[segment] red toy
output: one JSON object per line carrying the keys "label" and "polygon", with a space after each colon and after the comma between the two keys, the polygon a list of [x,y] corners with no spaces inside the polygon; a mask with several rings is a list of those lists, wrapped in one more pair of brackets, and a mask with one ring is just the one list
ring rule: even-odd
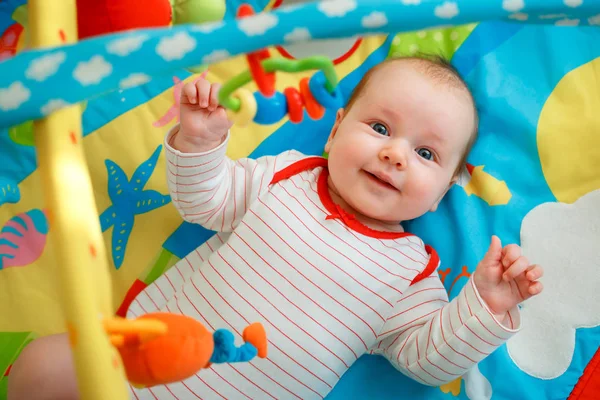
{"label": "red toy", "polygon": [[172,20],[172,8],[169,0],[77,0],[77,10],[78,34],[80,39],[116,32],[124,31],[133,29],[159,27],[169,26]]}

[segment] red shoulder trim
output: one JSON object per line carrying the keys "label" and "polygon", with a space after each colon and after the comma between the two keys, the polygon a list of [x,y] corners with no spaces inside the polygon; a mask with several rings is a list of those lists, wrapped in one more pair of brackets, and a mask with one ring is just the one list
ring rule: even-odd
{"label": "red shoulder trim", "polygon": [[436,251],[430,245],[425,245],[425,249],[430,256],[429,261],[424,270],[414,278],[410,285],[411,286],[424,279],[431,275],[436,269],[439,265],[440,261],[439,257]]}
{"label": "red shoulder trim", "polygon": [[273,177],[270,184],[274,184],[279,182],[279,181],[287,179],[299,173],[304,171],[327,166],[327,159],[320,157],[308,157],[310,158],[305,158],[293,163],[285,168],[277,172]]}

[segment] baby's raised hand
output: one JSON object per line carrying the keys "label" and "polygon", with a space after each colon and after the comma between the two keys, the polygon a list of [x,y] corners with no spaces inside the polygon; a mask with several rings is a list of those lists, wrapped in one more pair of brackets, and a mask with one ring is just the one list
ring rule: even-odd
{"label": "baby's raised hand", "polygon": [[219,83],[213,83],[201,78],[184,86],[181,93],[180,106],[180,129],[175,139],[175,144],[181,151],[200,152],[211,150],[221,144],[232,124],[228,118],[225,109],[218,102]]}
{"label": "baby's raised hand", "polygon": [[502,248],[499,237],[493,236],[488,251],[477,267],[473,277],[475,285],[485,303],[502,323],[508,311],[525,300],[540,293],[543,288],[542,283],[537,281],[543,274],[543,268],[538,265],[531,265],[525,256],[521,256],[521,249],[518,245],[512,244]]}

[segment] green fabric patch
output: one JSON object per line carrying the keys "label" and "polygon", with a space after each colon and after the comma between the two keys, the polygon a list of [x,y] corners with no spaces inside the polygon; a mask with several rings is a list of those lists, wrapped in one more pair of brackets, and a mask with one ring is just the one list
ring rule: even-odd
{"label": "green fabric patch", "polygon": [[450,61],[456,51],[475,28],[477,24],[469,24],[455,27],[448,27],[418,31],[398,34],[393,40],[388,56],[390,58],[415,55],[421,53],[441,56]]}

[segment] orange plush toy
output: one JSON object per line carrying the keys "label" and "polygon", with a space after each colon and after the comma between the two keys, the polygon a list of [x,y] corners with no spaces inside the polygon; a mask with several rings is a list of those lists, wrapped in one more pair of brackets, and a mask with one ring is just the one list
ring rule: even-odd
{"label": "orange plush toy", "polygon": [[244,345],[235,347],[233,334],[227,330],[220,329],[211,334],[200,322],[186,316],[167,313],[150,313],[134,320],[117,318],[106,321],[105,326],[113,344],[119,350],[128,379],[134,385],[140,387],[149,387],[183,380],[195,374],[201,369],[210,367],[214,363],[248,362],[257,356],[264,359],[267,355],[267,342],[265,330],[260,323],[251,324],[243,332]]}
{"label": "orange plush toy", "polygon": [[94,36],[133,29],[159,27],[168,26],[172,20],[172,10],[170,0],[77,0],[77,13],[78,31],[79,39],[83,39]]}

